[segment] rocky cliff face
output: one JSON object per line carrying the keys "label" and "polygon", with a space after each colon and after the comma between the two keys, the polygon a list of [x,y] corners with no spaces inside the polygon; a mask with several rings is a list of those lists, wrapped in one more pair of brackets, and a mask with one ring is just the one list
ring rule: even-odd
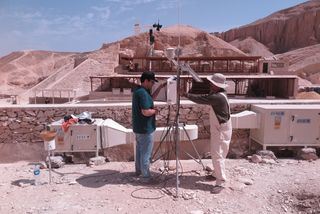
{"label": "rocky cliff face", "polygon": [[283,53],[295,49],[317,44],[320,43],[320,0],[312,0],[284,10],[274,13],[267,17],[247,25],[221,33],[220,37],[226,41],[229,42],[233,41],[237,39],[242,40],[246,38],[251,37],[268,47],[271,52],[276,53]]}

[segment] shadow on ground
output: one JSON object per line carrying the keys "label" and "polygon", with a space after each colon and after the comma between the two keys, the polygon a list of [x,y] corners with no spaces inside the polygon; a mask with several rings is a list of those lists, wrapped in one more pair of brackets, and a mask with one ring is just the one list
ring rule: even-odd
{"label": "shadow on ground", "polygon": [[[90,188],[97,188],[101,187],[105,185],[122,185],[129,184],[133,186],[145,186],[159,188],[176,188],[176,174],[170,174],[166,175],[158,173],[154,173],[155,181],[154,183],[150,184],[141,183],[138,177],[132,172],[124,172],[120,173],[119,171],[113,170],[97,170],[94,174],[84,175],[75,180],[81,185]],[[195,190],[210,191],[215,182],[206,181],[204,176],[195,175],[191,174],[183,174],[178,177],[180,182],[179,187],[184,189]]]}

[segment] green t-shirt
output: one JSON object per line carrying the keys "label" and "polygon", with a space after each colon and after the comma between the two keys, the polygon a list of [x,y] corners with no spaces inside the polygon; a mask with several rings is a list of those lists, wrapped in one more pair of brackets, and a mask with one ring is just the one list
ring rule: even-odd
{"label": "green t-shirt", "polygon": [[134,133],[144,134],[148,134],[153,132],[155,129],[155,115],[154,115],[147,117],[142,114],[141,110],[144,109],[153,109],[154,107],[153,99],[152,98],[149,91],[143,87],[139,86],[133,93],[132,100],[132,119],[133,129]]}

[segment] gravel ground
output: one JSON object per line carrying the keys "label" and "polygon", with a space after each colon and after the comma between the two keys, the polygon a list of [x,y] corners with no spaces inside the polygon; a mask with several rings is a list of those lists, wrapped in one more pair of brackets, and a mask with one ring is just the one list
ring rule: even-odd
{"label": "gravel ground", "polygon": [[[170,162],[171,170],[161,175],[159,169],[163,168],[164,163],[160,160],[152,165],[152,171],[160,183],[149,185],[142,184],[139,179],[133,176],[134,162],[109,162],[103,165],[90,167],[83,164],[71,164],[52,171],[52,181],[49,185],[49,169],[41,169],[41,180],[42,184],[37,186],[33,185],[33,163],[25,162],[6,164],[0,164],[1,179],[0,184],[0,213],[144,213],[190,213],[194,214],[209,213],[314,213],[320,213],[320,161],[301,161],[290,159],[280,159],[276,164],[255,164],[243,159],[232,160],[228,159],[226,164],[229,181],[227,187],[219,194],[211,194],[210,191],[215,182],[205,180],[206,171],[204,171],[201,165],[192,160],[184,160],[180,162],[179,175],[180,184],[178,190],[179,197],[175,198],[176,186],[175,161]],[[203,160],[204,166],[211,166],[211,161],[207,159]]]}

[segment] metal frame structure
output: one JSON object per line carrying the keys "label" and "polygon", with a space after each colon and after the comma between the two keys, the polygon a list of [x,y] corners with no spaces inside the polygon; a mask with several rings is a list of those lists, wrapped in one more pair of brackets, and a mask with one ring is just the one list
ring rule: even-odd
{"label": "metal frame structure", "polygon": [[[259,72],[259,60],[262,58],[259,56],[233,56],[231,57],[180,57],[179,60],[182,64],[187,64],[197,73],[216,73],[243,74],[255,74]],[[127,66],[131,61],[134,65],[134,68],[129,72],[135,73],[144,71],[149,69],[152,63],[152,70],[157,73],[167,73],[165,72],[173,73],[175,72],[174,63],[170,62],[166,57],[153,56],[141,57],[129,57],[123,56],[119,58],[119,65]]]}

